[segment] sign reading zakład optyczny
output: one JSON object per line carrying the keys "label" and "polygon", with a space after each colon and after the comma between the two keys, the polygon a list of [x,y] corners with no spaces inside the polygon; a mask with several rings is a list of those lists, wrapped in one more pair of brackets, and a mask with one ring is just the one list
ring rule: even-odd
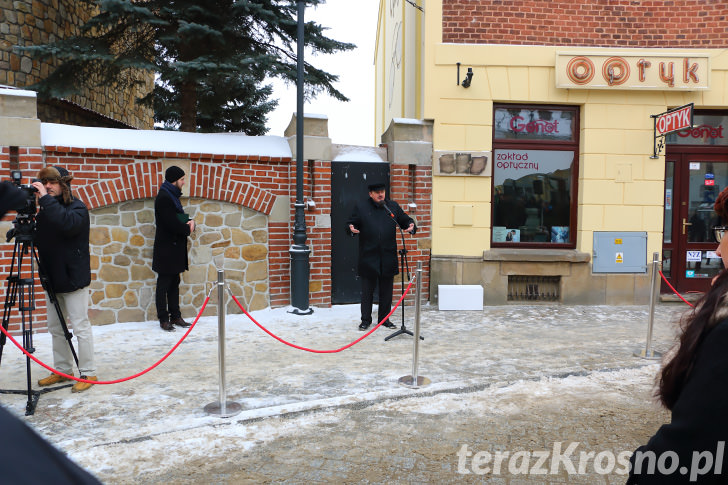
{"label": "sign reading zak\u0142ad optyczny", "polygon": [[640,55],[625,54],[621,52],[609,53],[557,52],[556,57],[556,87],[563,88],[641,90],[704,90],[709,88],[709,56],[700,54],[665,54],[653,52],[640,51]]}

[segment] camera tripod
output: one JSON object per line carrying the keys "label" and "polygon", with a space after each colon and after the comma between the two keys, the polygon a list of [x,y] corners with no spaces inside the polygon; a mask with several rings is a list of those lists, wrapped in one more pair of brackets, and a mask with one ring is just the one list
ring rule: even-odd
{"label": "camera tripod", "polygon": [[[50,286],[41,266],[34,243],[35,222],[33,215],[19,214],[14,223],[14,227],[7,235],[8,242],[14,237],[15,241],[9,276],[7,278],[8,284],[5,297],[2,321],[3,328],[8,332],[12,308],[16,306],[20,313],[23,349],[32,354],[35,350],[33,346],[33,312],[35,308],[35,268],[37,264],[39,278],[57,314],[75,362],[78,368],[78,358],[71,341],[73,335],[69,331],[64,318],[54,291]],[[32,389],[30,358],[26,354],[26,370],[27,390],[0,390],[0,393],[17,394],[27,394],[26,415],[33,415],[38,401],[41,394],[72,386],[72,384],[66,384],[37,391]],[[0,363],[2,359],[3,348],[6,342],[6,334],[0,333]],[[30,268],[23,268],[24,262]],[[46,311],[52,311],[49,307]]]}
{"label": "camera tripod", "polygon": [[[402,248],[398,252],[400,256],[401,291],[401,295],[404,296],[405,286],[405,273],[406,271],[408,281],[410,279],[407,255],[407,251],[405,243],[404,232],[400,226],[395,222],[400,231],[402,242]],[[400,329],[399,329],[384,339],[386,341],[403,334],[413,336],[413,332],[407,329],[405,325],[405,316],[404,312],[405,304],[404,299],[401,304],[402,323]],[[420,336],[420,340],[424,340],[424,337]]]}

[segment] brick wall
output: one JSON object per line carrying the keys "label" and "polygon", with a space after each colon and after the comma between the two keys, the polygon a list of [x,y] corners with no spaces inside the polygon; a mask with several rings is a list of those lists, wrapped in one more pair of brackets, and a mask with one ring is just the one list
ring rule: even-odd
{"label": "brick wall", "polygon": [[[418,261],[423,263],[423,278],[421,291],[424,299],[428,299],[429,291],[430,260],[431,218],[432,168],[428,166],[401,164],[393,164],[390,168],[390,198],[398,202],[403,208],[417,223],[418,231],[414,237],[405,233],[405,242],[409,264],[410,274],[415,275]],[[401,295],[401,276],[396,276],[392,300],[396,301]],[[410,303],[414,301],[415,289],[414,284],[405,300]],[[417,207],[407,207],[409,203],[414,203]],[[398,237],[398,248],[401,243],[401,236]],[[405,289],[408,283],[405,279]]]}
{"label": "brick wall", "polygon": [[728,48],[728,2],[715,0],[681,0],[653,1],[645,0],[557,1],[525,0],[443,0],[442,41],[448,43],[535,45],[564,45],[605,47]]}
{"label": "brick wall", "polygon": [[[10,324],[9,329],[16,334],[20,327],[20,314],[18,310],[19,304],[5,308],[6,297],[9,285],[6,279],[11,273],[11,268],[10,264],[13,260],[14,241],[5,242],[4,236],[14,225],[10,222],[15,219],[16,213],[12,212],[5,216],[0,224],[0,229],[3,239],[0,243],[0,280],[2,280],[2,287],[0,300],[4,307],[4,317],[8,316]],[[9,179],[10,170],[22,170],[24,174],[36,173],[42,165],[43,155],[41,148],[32,148],[18,147],[11,153],[9,147],[0,147],[0,179],[5,180]],[[45,330],[45,300],[44,293],[36,275],[34,297],[36,310],[33,314],[33,328],[39,330]],[[21,278],[30,278],[29,265],[23,262]],[[23,261],[27,262],[29,255],[24,255]],[[17,268],[12,272],[17,275]],[[28,183],[27,177],[23,182]]]}

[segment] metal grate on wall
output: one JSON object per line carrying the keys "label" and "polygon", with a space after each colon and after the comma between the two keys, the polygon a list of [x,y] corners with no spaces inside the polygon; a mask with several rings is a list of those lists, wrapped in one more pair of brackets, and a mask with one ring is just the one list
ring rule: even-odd
{"label": "metal grate on wall", "polygon": [[508,293],[507,297],[508,301],[560,301],[560,276],[539,276],[517,275],[508,275]]}

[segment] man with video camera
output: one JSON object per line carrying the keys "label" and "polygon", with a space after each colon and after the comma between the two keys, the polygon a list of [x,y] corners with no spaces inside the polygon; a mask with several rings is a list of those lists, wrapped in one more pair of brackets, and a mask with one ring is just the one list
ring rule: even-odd
{"label": "man with video camera", "polygon": [[[81,378],[93,381],[97,381],[94,357],[92,328],[88,316],[89,287],[91,280],[89,243],[90,221],[88,210],[83,201],[71,195],[70,182],[73,178],[65,168],[57,166],[49,166],[41,169],[32,185],[38,192],[39,211],[36,217],[36,244],[41,267],[48,280],[48,284],[55,294],[61,310],[74,330],[78,343],[78,365]],[[46,293],[48,330],[52,337],[54,368],[66,374],[73,375],[73,356],[61,324],[48,295]],[[38,381],[39,386],[47,386],[71,380],[56,373]],[[77,381],[72,388],[72,393],[88,390],[93,384]]]}

